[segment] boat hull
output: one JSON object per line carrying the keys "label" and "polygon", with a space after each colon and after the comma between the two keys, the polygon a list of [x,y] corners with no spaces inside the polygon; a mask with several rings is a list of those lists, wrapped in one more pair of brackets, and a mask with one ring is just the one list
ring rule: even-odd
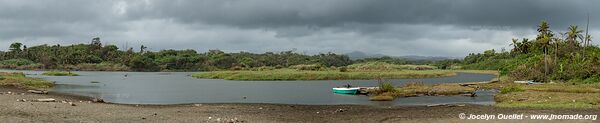
{"label": "boat hull", "polygon": [[358,88],[333,88],[332,91],[333,89],[333,93],[344,94],[358,94],[359,90]]}

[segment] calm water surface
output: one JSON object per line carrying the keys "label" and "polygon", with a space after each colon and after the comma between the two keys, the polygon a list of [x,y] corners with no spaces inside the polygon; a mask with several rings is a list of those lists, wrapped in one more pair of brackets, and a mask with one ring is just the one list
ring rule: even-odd
{"label": "calm water surface", "polygon": [[[78,71],[79,76],[41,76],[42,71],[20,71],[30,75],[27,76],[41,78],[56,82],[56,86],[51,90],[54,92],[72,94],[93,97],[99,97],[109,102],[127,104],[174,104],[197,103],[267,103],[290,104],[323,105],[349,104],[387,106],[400,105],[422,105],[444,103],[454,103],[493,104],[493,92],[489,91],[484,91],[478,92],[478,97],[452,96],[414,97],[396,99],[395,101],[383,102],[379,102],[369,101],[367,96],[363,95],[345,95],[332,93],[331,88],[348,84],[355,86],[378,86],[377,80],[329,80],[307,81],[235,81],[215,79],[197,79],[190,76],[192,72],[94,72]],[[404,79],[390,80],[396,87],[407,82],[422,82],[427,84],[484,81],[492,79],[496,75],[463,73],[457,73],[459,75],[451,77],[416,79]],[[1,70],[4,71],[13,71],[11,70]],[[94,81],[99,83],[92,83]]]}

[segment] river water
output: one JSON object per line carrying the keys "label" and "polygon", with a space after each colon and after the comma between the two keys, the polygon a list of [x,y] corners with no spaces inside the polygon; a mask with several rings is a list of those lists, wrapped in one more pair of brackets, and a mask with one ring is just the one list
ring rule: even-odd
{"label": "river water", "polygon": [[[30,77],[42,78],[47,80],[54,81],[57,85],[50,91],[55,92],[101,98],[108,102],[126,104],[175,104],[198,103],[266,103],[289,104],[322,105],[354,104],[359,105],[391,106],[402,105],[421,105],[445,103],[465,103],[489,105],[494,103],[493,98],[494,93],[490,91],[479,91],[477,97],[453,96],[439,96],[417,97],[399,98],[393,101],[383,102],[369,101],[367,96],[363,95],[352,95],[334,94],[331,89],[332,87],[341,86],[348,84],[355,86],[378,86],[377,80],[339,80],[295,81],[235,81],[216,79],[199,79],[191,77],[192,72],[99,72],[77,71],[80,76],[45,76],[41,75],[42,71],[18,71],[25,72]],[[413,79],[402,79],[390,80],[394,86],[399,86],[407,82],[422,82],[428,84],[465,82],[486,81],[491,80],[496,75],[465,73],[458,73],[458,76],[435,78]],[[14,72],[14,70],[1,70],[4,71]]]}

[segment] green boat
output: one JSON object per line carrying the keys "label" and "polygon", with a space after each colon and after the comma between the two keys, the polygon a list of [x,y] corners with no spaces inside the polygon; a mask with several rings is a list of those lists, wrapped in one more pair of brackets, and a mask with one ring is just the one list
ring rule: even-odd
{"label": "green boat", "polygon": [[333,93],[344,94],[358,94],[358,93],[360,89],[359,87],[355,87],[347,88],[344,87],[340,88],[335,88],[331,89],[333,90]]}

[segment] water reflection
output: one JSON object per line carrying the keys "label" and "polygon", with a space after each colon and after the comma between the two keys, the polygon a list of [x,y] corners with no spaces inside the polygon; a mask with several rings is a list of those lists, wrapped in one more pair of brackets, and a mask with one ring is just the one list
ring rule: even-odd
{"label": "water reflection", "polygon": [[[368,101],[368,97],[364,95],[341,95],[332,93],[330,88],[347,84],[351,84],[355,86],[375,86],[378,84],[377,80],[329,80],[307,81],[234,81],[215,79],[198,79],[190,77],[190,72],[74,72],[82,76],[65,77],[51,76],[42,76],[40,71],[22,71],[31,74],[30,77],[37,77],[52,81],[56,81],[57,86],[53,87],[53,92],[73,94],[94,97],[100,97],[107,101],[115,103],[134,104],[172,104],[195,103],[270,103],[293,104],[322,105],[348,104],[385,106],[396,105],[423,105],[441,103],[463,103],[486,104],[493,104],[493,92],[486,91],[478,92],[478,97],[452,96],[426,97],[418,97],[400,98],[390,102],[380,102]],[[402,79],[390,80],[394,86],[398,86],[408,82],[422,82],[428,84],[462,82],[486,81],[495,77],[495,75],[462,73],[458,73],[459,75],[451,77],[416,79]]]}

